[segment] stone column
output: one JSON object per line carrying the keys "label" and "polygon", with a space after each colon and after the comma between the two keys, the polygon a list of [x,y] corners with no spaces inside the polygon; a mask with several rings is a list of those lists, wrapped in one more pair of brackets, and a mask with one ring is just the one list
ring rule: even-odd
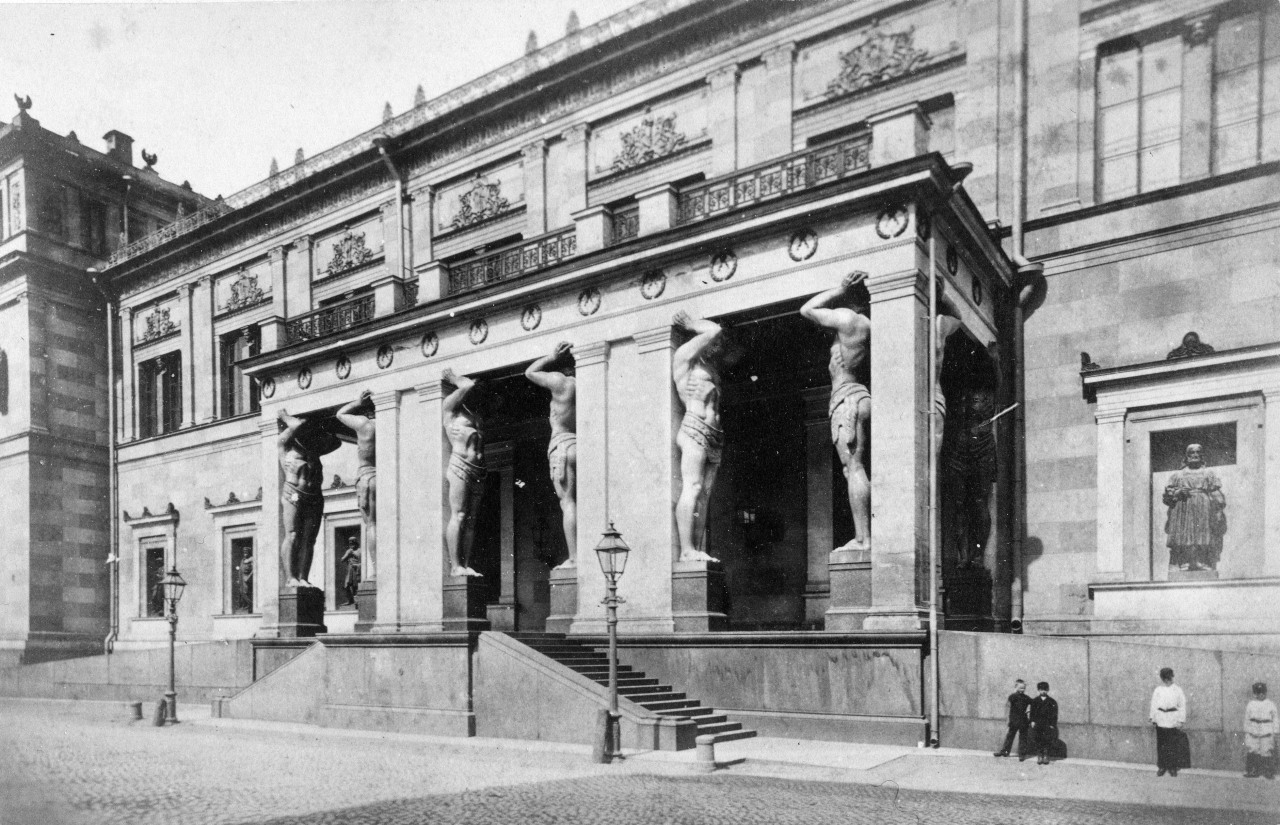
{"label": "stone column", "polygon": [[828,411],[829,387],[821,387],[803,391],[806,454],[807,550],[807,575],[804,593],[806,625],[815,626],[822,623],[829,603],[831,590],[828,563],[834,545],[833,526],[832,452]]}
{"label": "stone column", "polygon": [[[500,474],[499,500],[500,516],[500,565],[499,594],[498,603],[487,605],[487,617],[493,630],[517,630],[516,569],[514,532],[514,450],[511,441],[485,445],[485,458],[488,472]],[[490,507],[495,503],[487,500],[483,506]]]}
{"label": "stone column", "polygon": [[[289,317],[309,311],[310,293],[308,276],[304,292],[295,291],[293,282],[298,280],[298,271],[309,273],[310,259],[310,238],[305,236],[295,242],[291,253],[286,258],[287,246],[275,246],[269,250],[269,272],[271,280],[271,290],[273,317],[260,325],[261,332],[260,343],[262,352],[272,351],[285,345],[284,324]],[[301,295],[305,295],[307,309],[299,311],[296,306]]]}
{"label": "stone column", "polygon": [[1212,34],[1215,27],[1215,12],[1210,11],[1184,20],[1183,38],[1185,46],[1183,54],[1182,85],[1181,182],[1186,182],[1207,177],[1211,170],[1212,137],[1213,49]]}
{"label": "stone column", "polygon": [[709,177],[716,177],[733,172],[737,167],[737,105],[736,101],[739,71],[736,63],[713,71],[707,78],[709,89],[707,108],[708,130],[712,141]]}
{"label": "stone column", "polygon": [[1264,461],[1262,474],[1264,491],[1264,540],[1263,545],[1266,549],[1261,576],[1280,576],[1280,384],[1263,387],[1264,405]]}
{"label": "stone column", "polygon": [[192,353],[194,376],[193,388],[194,423],[212,422],[217,416],[215,401],[217,382],[217,360],[215,350],[213,319],[215,310],[213,282],[209,276],[201,276],[195,283],[191,301]]}
{"label": "stone column", "polygon": [[565,131],[562,136],[567,145],[566,180],[570,212],[577,212],[587,208],[588,148],[589,127],[585,124],[578,124]]}
{"label": "stone column", "polygon": [[760,93],[765,101],[763,116],[760,121],[764,126],[757,138],[761,147],[757,158],[768,159],[783,156],[792,153],[793,69],[796,43],[785,43],[771,49],[762,55],[765,68],[765,76],[760,88]]}
{"label": "stone column", "polygon": [[546,140],[539,140],[523,148],[522,152],[526,209],[526,237],[536,237],[547,232],[546,161]]}
{"label": "stone column", "polygon": [[192,426],[195,422],[194,402],[195,392],[195,356],[193,342],[194,314],[193,309],[194,303],[193,294],[196,288],[196,283],[182,284],[178,291],[178,315],[181,320],[179,336],[182,365],[182,418],[181,427],[186,428]]}
{"label": "stone column", "polygon": [[1104,580],[1118,581],[1123,579],[1125,570],[1124,549],[1124,497],[1123,493],[1125,473],[1125,410],[1098,410],[1094,413],[1097,424],[1097,498],[1096,553],[1097,575]]}
{"label": "stone column", "polygon": [[869,284],[872,306],[871,384],[872,392],[871,443],[872,536],[871,563],[872,603],[863,627],[870,630],[912,630],[925,626],[918,596],[919,577],[928,575],[928,433],[927,418],[929,394],[928,359],[927,280],[923,272],[914,269],[872,278]]}
{"label": "stone column", "polygon": [[262,618],[257,637],[273,638],[283,635],[280,625],[280,602],[285,587],[279,563],[279,550],[282,537],[281,496],[282,474],[279,466],[278,445],[279,429],[275,416],[268,416],[265,412],[259,421],[260,441],[261,482],[263,498],[257,535],[254,575],[254,605],[261,605]]}
{"label": "stone column", "polygon": [[119,334],[121,345],[121,411],[118,429],[122,441],[130,441],[136,439],[136,413],[135,385],[136,369],[133,356],[134,334],[134,311],[132,307],[122,307],[119,312]]}
{"label": "stone column", "polygon": [[[608,418],[607,389],[610,346],[606,341],[575,345],[577,445],[577,556],[575,568],[556,568],[550,575],[551,605],[546,627],[551,632],[598,632],[602,611],[578,596],[582,593],[598,594],[596,601],[603,596],[602,577],[592,551],[608,523],[608,492],[606,488],[608,473]],[[576,625],[589,619],[598,630],[590,631]]]}

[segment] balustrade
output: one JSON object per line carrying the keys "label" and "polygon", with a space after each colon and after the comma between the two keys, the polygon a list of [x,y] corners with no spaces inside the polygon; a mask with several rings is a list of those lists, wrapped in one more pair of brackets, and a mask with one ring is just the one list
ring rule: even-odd
{"label": "balustrade", "polygon": [[484,255],[478,258],[449,266],[449,294],[456,294],[477,289],[489,284],[511,279],[558,263],[575,255],[577,251],[576,229],[570,228]]}
{"label": "balustrade", "polygon": [[346,330],[374,319],[375,307],[375,299],[373,295],[365,295],[336,305],[324,308],[288,321],[285,326],[285,343],[290,344],[322,337]]}

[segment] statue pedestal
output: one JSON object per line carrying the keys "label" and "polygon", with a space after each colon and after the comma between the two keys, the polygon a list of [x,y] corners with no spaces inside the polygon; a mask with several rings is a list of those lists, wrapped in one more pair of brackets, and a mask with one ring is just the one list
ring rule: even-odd
{"label": "statue pedestal", "polygon": [[488,618],[485,601],[488,591],[487,583],[481,578],[464,576],[450,576],[445,578],[443,589],[443,629],[448,632],[488,630],[490,625]]}
{"label": "statue pedestal", "polygon": [[675,632],[719,631],[727,629],[725,573],[719,562],[694,561],[690,562],[676,562],[672,569],[672,604]]}
{"label": "statue pedestal", "polygon": [[279,637],[284,638],[312,637],[318,634],[328,632],[324,622],[324,594],[322,590],[312,587],[291,587],[279,593]]}
{"label": "statue pedestal", "polygon": [[546,632],[567,634],[576,615],[578,600],[578,571],[576,567],[558,568],[550,570],[550,612],[546,621]]}
{"label": "statue pedestal", "polygon": [[951,571],[944,579],[945,626],[950,629],[961,630],[990,630],[992,623],[992,578],[990,572],[982,567],[966,567]]}
{"label": "statue pedestal", "polygon": [[862,630],[872,604],[872,575],[871,554],[869,550],[855,550],[835,549],[830,554],[828,564],[830,586],[828,607],[824,617],[824,630],[836,632],[846,632]]}
{"label": "statue pedestal", "polygon": [[362,580],[357,589],[356,600],[358,612],[358,618],[354,628],[355,632],[362,633],[370,631],[376,622],[377,583],[373,580]]}
{"label": "statue pedestal", "polygon": [[486,605],[486,617],[491,629],[497,631],[515,631],[517,626],[516,614],[517,606],[514,602],[502,601],[498,603]]}

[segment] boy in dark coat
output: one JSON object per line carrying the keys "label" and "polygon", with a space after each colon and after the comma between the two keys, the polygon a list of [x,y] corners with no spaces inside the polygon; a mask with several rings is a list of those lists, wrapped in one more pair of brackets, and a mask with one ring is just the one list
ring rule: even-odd
{"label": "boy in dark coat", "polygon": [[1018,678],[1015,682],[1014,692],[1008,697],[1006,705],[1008,716],[1007,720],[1008,726],[1007,733],[1001,749],[994,753],[994,757],[1009,757],[1015,735],[1018,739],[1018,754],[1020,762],[1028,753],[1028,709],[1032,701],[1026,694],[1026,682]]}
{"label": "boy in dark coat", "polygon": [[1058,706],[1056,701],[1048,695],[1049,683],[1041,681],[1037,685],[1038,695],[1030,701],[1029,714],[1032,741],[1038,755],[1038,765],[1048,765],[1050,761],[1050,751],[1057,740]]}

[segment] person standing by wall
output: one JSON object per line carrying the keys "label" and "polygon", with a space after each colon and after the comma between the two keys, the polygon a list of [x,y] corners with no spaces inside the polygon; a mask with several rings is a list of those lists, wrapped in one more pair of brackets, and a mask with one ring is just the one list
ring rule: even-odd
{"label": "person standing by wall", "polygon": [[1058,703],[1048,695],[1049,683],[1041,680],[1037,685],[1038,695],[1030,701],[1028,712],[1032,742],[1037,754],[1037,765],[1049,765],[1052,749],[1058,738]]}
{"label": "person standing by wall", "polygon": [[1276,771],[1276,738],[1280,733],[1280,714],[1275,703],[1267,698],[1267,685],[1263,682],[1257,682],[1252,687],[1253,699],[1247,703],[1244,722],[1246,761],[1245,778],[1263,776],[1274,780]]}
{"label": "person standing by wall", "polygon": [[1162,683],[1153,690],[1150,706],[1150,720],[1156,728],[1157,776],[1162,776],[1167,772],[1173,777],[1177,777],[1180,768],[1190,767],[1189,741],[1182,729],[1187,719],[1187,701],[1182,689],[1174,683],[1174,670],[1165,666],[1159,673]]}
{"label": "person standing by wall", "polygon": [[1008,728],[1002,747],[992,755],[996,757],[1008,757],[1016,735],[1018,741],[1018,755],[1020,761],[1024,760],[1029,749],[1028,744],[1029,709],[1032,699],[1026,695],[1026,684],[1024,680],[1016,679],[1013,693],[1009,695],[1006,703]]}

